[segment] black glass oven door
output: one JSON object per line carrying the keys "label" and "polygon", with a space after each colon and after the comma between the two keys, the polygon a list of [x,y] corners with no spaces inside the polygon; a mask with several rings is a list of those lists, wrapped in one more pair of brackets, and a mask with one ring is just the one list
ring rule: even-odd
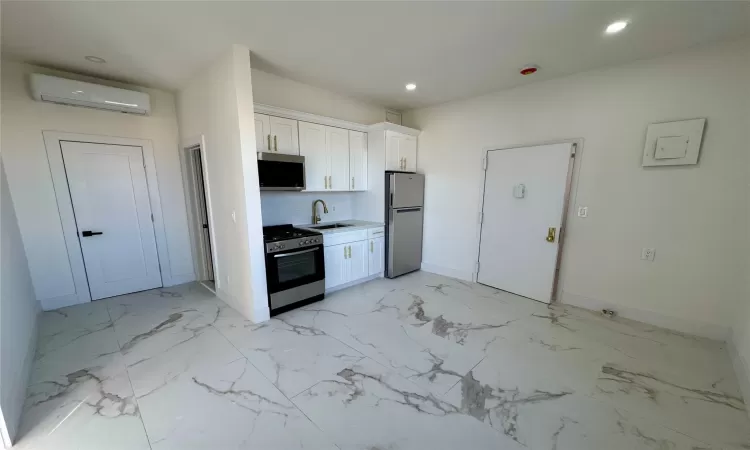
{"label": "black glass oven door", "polygon": [[323,245],[313,247],[292,251],[285,251],[273,254],[267,255],[267,268],[268,288],[270,292],[277,292],[325,279],[324,266]]}

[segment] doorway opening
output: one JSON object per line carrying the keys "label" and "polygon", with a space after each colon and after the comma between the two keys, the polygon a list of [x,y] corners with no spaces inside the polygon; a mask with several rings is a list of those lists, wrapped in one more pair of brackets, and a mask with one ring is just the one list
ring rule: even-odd
{"label": "doorway opening", "polygon": [[205,166],[203,159],[202,146],[198,144],[186,148],[186,162],[188,178],[190,186],[189,193],[192,212],[193,229],[196,230],[195,236],[198,264],[198,276],[200,283],[215,293],[215,276],[211,227]]}

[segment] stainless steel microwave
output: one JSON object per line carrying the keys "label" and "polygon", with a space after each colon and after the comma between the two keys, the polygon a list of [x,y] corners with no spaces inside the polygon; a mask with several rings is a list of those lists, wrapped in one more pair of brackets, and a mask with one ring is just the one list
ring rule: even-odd
{"label": "stainless steel microwave", "polygon": [[267,152],[257,152],[259,182],[261,191],[300,191],[305,189],[305,156],[283,154]]}

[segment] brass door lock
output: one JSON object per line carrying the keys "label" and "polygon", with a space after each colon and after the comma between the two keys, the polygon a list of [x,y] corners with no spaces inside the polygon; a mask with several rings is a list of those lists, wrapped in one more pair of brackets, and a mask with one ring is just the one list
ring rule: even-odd
{"label": "brass door lock", "polygon": [[551,243],[555,242],[555,240],[556,228],[552,227],[548,228],[548,233],[546,239],[546,241]]}

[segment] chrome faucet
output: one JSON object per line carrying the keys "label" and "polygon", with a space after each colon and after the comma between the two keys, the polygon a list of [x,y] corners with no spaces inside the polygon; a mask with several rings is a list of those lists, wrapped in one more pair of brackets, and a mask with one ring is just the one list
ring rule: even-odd
{"label": "chrome faucet", "polygon": [[312,223],[314,224],[318,224],[321,220],[317,213],[317,205],[319,202],[322,203],[323,207],[323,211],[326,215],[328,213],[328,209],[326,204],[322,199],[318,199],[313,202],[312,207]]}

